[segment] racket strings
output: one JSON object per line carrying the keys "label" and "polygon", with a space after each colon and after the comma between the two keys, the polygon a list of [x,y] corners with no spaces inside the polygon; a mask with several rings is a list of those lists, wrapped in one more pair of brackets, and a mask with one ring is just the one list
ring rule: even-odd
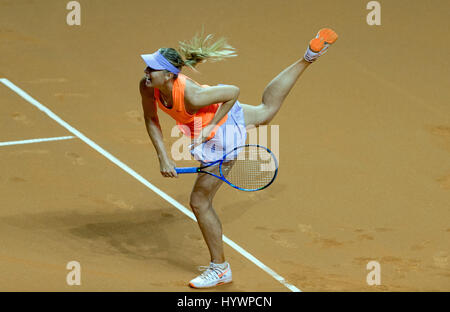
{"label": "racket strings", "polygon": [[222,175],[232,184],[240,188],[248,190],[257,190],[263,188],[272,182],[276,174],[277,165],[273,155],[264,148],[257,146],[247,146],[236,150],[234,157],[235,160],[222,163]]}

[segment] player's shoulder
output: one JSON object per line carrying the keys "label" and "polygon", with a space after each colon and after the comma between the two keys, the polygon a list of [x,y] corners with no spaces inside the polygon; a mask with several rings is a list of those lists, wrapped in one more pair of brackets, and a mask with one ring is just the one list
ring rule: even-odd
{"label": "player's shoulder", "polygon": [[190,78],[186,76],[186,80],[184,94],[185,99],[186,99],[191,102],[195,100],[199,93],[200,92],[201,92],[203,88],[196,82]]}
{"label": "player's shoulder", "polygon": [[207,90],[209,86],[205,85],[200,85],[199,83],[192,79],[188,77],[186,77],[186,84],[184,90],[184,98],[189,100],[193,102],[197,99],[199,95]]}

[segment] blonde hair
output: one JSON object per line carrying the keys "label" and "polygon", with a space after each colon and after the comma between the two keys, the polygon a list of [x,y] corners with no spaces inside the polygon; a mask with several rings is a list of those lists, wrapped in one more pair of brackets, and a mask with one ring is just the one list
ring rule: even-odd
{"label": "blonde hair", "polygon": [[196,33],[196,35],[189,41],[179,42],[179,46],[178,50],[170,48],[161,48],[160,52],[171,64],[180,69],[184,66],[187,66],[195,70],[195,66],[206,61],[216,62],[228,58],[237,56],[232,46],[228,44],[226,38],[222,37],[214,42],[210,42],[214,37],[211,33],[205,36],[203,29],[201,34]]}

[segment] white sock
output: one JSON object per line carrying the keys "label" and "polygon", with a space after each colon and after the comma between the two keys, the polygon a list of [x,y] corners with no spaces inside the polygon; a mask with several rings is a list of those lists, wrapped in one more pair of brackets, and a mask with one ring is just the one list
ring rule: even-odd
{"label": "white sock", "polygon": [[310,48],[308,44],[308,47],[305,53],[304,58],[306,61],[311,63],[315,61],[319,56],[320,52],[313,52]]}

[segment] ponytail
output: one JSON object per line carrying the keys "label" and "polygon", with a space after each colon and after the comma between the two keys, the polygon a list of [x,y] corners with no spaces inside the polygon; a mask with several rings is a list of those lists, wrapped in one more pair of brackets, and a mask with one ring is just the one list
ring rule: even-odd
{"label": "ponytail", "polygon": [[202,30],[202,34],[199,35],[198,33],[188,42],[179,42],[179,47],[178,51],[180,55],[184,58],[184,65],[188,66],[195,70],[195,66],[200,63],[203,63],[207,61],[215,62],[220,61],[226,59],[224,58],[236,57],[237,55],[234,50],[234,48],[227,43],[226,38],[220,38],[215,42],[212,43],[210,42],[214,35],[208,34],[205,38]]}

